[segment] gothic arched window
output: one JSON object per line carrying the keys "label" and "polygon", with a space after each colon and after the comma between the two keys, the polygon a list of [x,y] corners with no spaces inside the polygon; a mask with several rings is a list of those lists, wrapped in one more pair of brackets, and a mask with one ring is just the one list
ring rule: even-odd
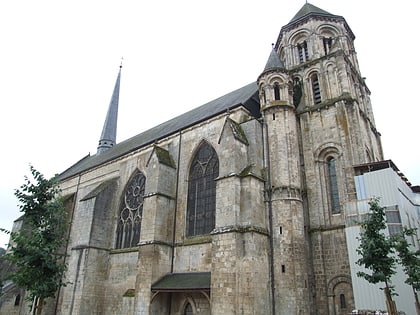
{"label": "gothic arched window", "polygon": [[192,307],[190,303],[188,303],[185,307],[183,315],[193,315],[193,311]]}
{"label": "gothic arched window", "polygon": [[117,249],[122,248],[136,247],[140,239],[140,232],[142,216],[144,191],[145,191],[145,177],[141,172],[137,171],[130,179],[124,191],[121,203],[116,232],[116,242],[115,246]]}
{"label": "gothic arched window", "polygon": [[215,180],[219,174],[219,163],[217,155],[214,149],[207,142],[203,142],[193,158],[189,174],[188,196],[187,209],[187,235],[192,236],[205,234],[209,234],[215,225],[216,181]]}
{"label": "gothic arched window", "polygon": [[337,176],[336,161],[337,160],[330,156],[327,160],[328,176],[329,188],[329,192],[331,205],[332,213],[335,214],[340,212],[340,204],[338,187]]}

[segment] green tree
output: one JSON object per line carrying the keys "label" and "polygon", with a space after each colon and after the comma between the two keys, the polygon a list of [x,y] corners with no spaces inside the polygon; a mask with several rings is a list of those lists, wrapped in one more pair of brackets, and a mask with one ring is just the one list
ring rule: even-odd
{"label": "green tree", "polygon": [[414,251],[411,246],[406,237],[412,237],[416,236],[416,229],[409,228],[405,227],[401,234],[393,236],[394,244],[398,257],[398,261],[402,266],[407,278],[405,282],[413,288],[414,295],[417,314],[420,315],[420,306],[417,293],[420,289],[420,250]]}
{"label": "green tree", "polygon": [[394,255],[393,241],[387,236],[383,232],[386,228],[385,212],[384,208],[379,205],[379,198],[374,198],[369,202],[370,210],[366,219],[361,224],[361,230],[359,239],[360,243],[356,250],[360,257],[356,263],[371,271],[370,273],[361,271],[356,274],[373,284],[380,283],[386,284],[384,289],[387,307],[389,315],[397,315],[395,304],[392,299],[393,289],[391,281],[391,277],[395,272],[396,260]]}
{"label": "green tree", "polygon": [[19,287],[26,289],[28,294],[28,299],[37,301],[37,314],[41,313],[45,298],[54,297],[58,289],[65,284],[63,280],[66,266],[61,249],[63,248],[66,241],[66,236],[67,225],[66,220],[67,216],[62,200],[59,196],[60,191],[56,177],[47,179],[30,165],[32,180],[25,175],[25,183],[14,193],[20,203],[19,207],[23,215],[23,227],[18,231],[10,233],[9,252],[4,256],[16,267],[15,271],[10,275],[10,279]]}

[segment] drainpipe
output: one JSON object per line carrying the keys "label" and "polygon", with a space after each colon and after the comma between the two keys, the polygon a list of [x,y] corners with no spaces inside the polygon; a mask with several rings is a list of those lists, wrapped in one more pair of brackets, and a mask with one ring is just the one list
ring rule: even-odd
{"label": "drainpipe", "polygon": [[178,153],[177,162],[177,166],[176,185],[175,200],[174,217],[173,224],[172,243],[171,264],[170,272],[173,273],[174,267],[175,246],[176,232],[177,217],[178,201],[178,191],[179,183],[180,165],[181,145],[182,135],[180,130],[179,135]]}
{"label": "drainpipe", "polygon": [[[175,203],[174,211],[173,228],[172,238],[171,251],[171,258],[170,273],[173,273],[174,269],[175,244],[176,234],[177,217],[178,203],[178,193],[179,181],[180,167],[181,145],[182,135],[180,130],[179,135],[178,153],[177,162],[176,182]],[[172,293],[173,292],[169,293],[169,315],[173,314],[171,310],[172,306]]]}
{"label": "drainpipe", "polygon": [[276,315],[275,302],[275,293],[274,270],[274,252],[273,229],[273,218],[272,199],[271,178],[270,155],[268,139],[268,129],[267,125],[265,121],[265,116],[262,112],[263,131],[262,135],[263,151],[263,158],[264,166],[266,170],[266,177],[264,193],[264,201],[267,206],[268,210],[269,232],[269,261],[271,289],[271,293],[272,315]]}

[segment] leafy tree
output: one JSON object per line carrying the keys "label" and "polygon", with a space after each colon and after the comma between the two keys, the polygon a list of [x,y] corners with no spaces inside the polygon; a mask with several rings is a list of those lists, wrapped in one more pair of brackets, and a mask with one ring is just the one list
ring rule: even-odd
{"label": "leafy tree", "polygon": [[23,227],[18,231],[10,233],[9,251],[5,256],[17,269],[10,275],[10,279],[19,287],[26,289],[28,293],[28,300],[38,299],[37,314],[41,313],[44,298],[54,297],[58,289],[65,284],[63,278],[66,267],[61,251],[66,241],[65,235],[67,228],[66,220],[67,216],[62,200],[59,196],[60,191],[56,178],[47,179],[30,165],[32,180],[25,176],[25,183],[15,191],[15,195],[19,201],[19,207],[23,215]]}
{"label": "leafy tree", "polygon": [[369,282],[374,284],[383,282],[385,286],[384,290],[386,298],[388,313],[391,315],[397,315],[395,304],[392,299],[393,289],[391,282],[391,277],[395,272],[396,260],[394,254],[393,241],[382,232],[386,227],[385,212],[384,208],[379,205],[379,198],[374,198],[369,202],[370,210],[366,219],[361,224],[360,242],[357,252],[361,257],[355,262],[359,265],[369,269],[371,273],[361,271],[356,274]]}
{"label": "leafy tree", "polygon": [[394,246],[398,255],[398,261],[400,262],[407,277],[405,283],[412,286],[414,295],[417,314],[420,315],[420,306],[417,291],[420,291],[420,250],[415,251],[411,250],[411,244],[407,241],[407,237],[411,237],[416,235],[416,229],[409,228],[405,227],[401,234],[393,235]]}

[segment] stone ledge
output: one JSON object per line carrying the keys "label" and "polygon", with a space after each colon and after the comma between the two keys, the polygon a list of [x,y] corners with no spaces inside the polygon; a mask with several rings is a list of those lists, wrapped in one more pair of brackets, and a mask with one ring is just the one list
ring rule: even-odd
{"label": "stone ledge", "polygon": [[243,226],[236,225],[232,226],[228,226],[217,228],[214,229],[211,233],[211,235],[223,234],[228,233],[247,233],[254,232],[260,234],[262,234],[268,236],[269,234],[268,230],[264,228],[256,226]]}

